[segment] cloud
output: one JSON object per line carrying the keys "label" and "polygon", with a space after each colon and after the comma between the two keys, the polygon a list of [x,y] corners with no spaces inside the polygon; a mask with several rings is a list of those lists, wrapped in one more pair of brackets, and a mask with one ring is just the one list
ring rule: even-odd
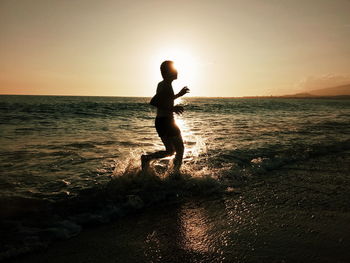
{"label": "cloud", "polygon": [[296,88],[300,91],[308,91],[316,89],[320,89],[325,88],[337,86],[348,84],[350,84],[350,73],[349,75],[345,75],[327,74],[328,75],[316,76],[309,76],[305,78],[297,83]]}

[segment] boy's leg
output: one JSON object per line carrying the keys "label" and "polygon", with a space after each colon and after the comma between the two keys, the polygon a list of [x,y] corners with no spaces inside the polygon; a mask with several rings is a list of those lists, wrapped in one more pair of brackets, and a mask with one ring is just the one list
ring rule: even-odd
{"label": "boy's leg", "polygon": [[183,140],[181,135],[173,137],[172,138],[172,143],[173,143],[176,154],[174,160],[174,170],[178,172],[182,164],[182,162],[184,151],[184,147]]}
{"label": "boy's leg", "polygon": [[173,155],[175,151],[175,146],[174,148],[172,137],[171,137],[163,136],[165,137],[161,137],[161,139],[165,147],[165,151],[160,151],[146,155],[142,155],[141,158],[142,169],[145,169],[148,165],[151,160],[162,158]]}

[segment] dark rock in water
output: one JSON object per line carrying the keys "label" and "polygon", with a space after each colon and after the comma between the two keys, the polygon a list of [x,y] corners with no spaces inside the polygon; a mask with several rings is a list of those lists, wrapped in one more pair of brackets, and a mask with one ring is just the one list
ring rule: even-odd
{"label": "dark rock in water", "polygon": [[76,215],[72,217],[70,217],[72,220],[80,225],[87,226],[91,226],[98,225],[106,223],[110,221],[109,218],[103,217],[102,215],[96,214],[84,213],[82,214]]}
{"label": "dark rock in water", "polygon": [[45,241],[45,239],[52,240],[65,240],[77,235],[81,232],[81,227],[73,222],[71,221],[65,220],[63,221],[56,224],[56,225],[49,228],[43,230],[39,232],[39,234]]}
{"label": "dark rock in water", "polygon": [[1,197],[0,202],[0,218],[7,218],[22,217],[27,214],[33,213],[37,213],[43,211],[48,210],[49,206],[50,206],[50,202],[46,200],[33,198],[28,198],[17,196],[11,196],[6,197]]}
{"label": "dark rock in water", "polygon": [[140,209],[144,207],[144,203],[142,199],[137,195],[128,195],[127,198],[127,202],[126,200],[125,206],[128,207],[136,209]]}
{"label": "dark rock in water", "polygon": [[107,206],[102,212],[101,210],[101,215],[106,218],[112,219],[119,218],[119,217],[124,215],[124,213],[119,207],[115,206]]}
{"label": "dark rock in water", "polygon": [[80,225],[85,226],[91,226],[98,225],[110,222],[111,220],[119,217],[124,215],[124,211],[120,208],[118,206],[112,205],[105,205],[107,206],[102,209],[96,210],[93,212],[88,212],[76,214],[69,217],[70,221],[72,221]]}

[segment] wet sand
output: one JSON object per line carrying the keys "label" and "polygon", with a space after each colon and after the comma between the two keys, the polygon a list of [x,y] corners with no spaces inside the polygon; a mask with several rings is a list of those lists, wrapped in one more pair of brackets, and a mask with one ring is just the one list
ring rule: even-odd
{"label": "wet sand", "polygon": [[147,209],[136,214],[130,215],[110,224],[85,230],[78,236],[69,240],[54,243],[47,250],[30,254],[12,260],[9,262],[75,262],[215,262],[350,262],[350,151],[315,158],[285,166],[281,169],[269,172],[257,178],[251,178],[246,184],[234,187],[222,197],[213,196],[206,199],[189,200],[182,203]]}

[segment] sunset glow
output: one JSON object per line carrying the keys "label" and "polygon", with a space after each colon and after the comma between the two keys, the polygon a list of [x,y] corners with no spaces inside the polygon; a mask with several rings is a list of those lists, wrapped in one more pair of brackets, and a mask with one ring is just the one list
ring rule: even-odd
{"label": "sunset glow", "polygon": [[211,1],[97,1],[15,1],[5,0],[0,2],[0,31],[2,38],[0,45],[0,94],[88,95],[101,96],[152,96],[158,83],[161,79],[159,68],[160,62],[168,58],[175,62],[179,70],[179,79],[173,83],[175,91],[185,85],[191,89],[191,96],[213,96],[217,97],[234,96],[279,95],[350,83],[350,15],[350,2],[345,0],[296,2],[291,0],[281,1],[240,0],[215,2]]}

